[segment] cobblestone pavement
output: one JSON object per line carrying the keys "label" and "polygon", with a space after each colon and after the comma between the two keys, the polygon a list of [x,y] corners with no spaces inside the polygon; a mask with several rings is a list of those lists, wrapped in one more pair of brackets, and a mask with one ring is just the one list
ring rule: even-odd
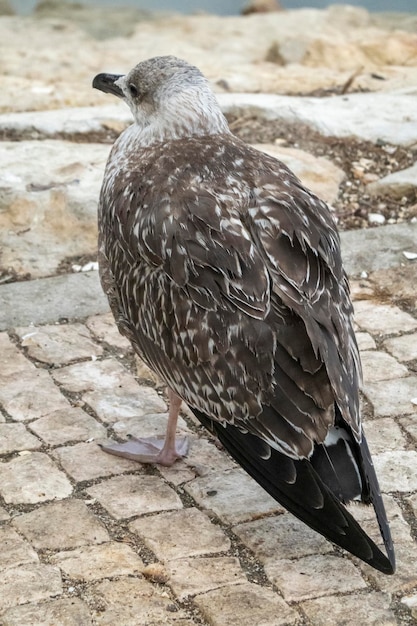
{"label": "cobblestone pavement", "polygon": [[[170,468],[146,466],[103,453],[97,444],[110,436],[121,440],[128,435],[163,433],[168,410],[163,389],[145,366],[136,360],[126,341],[118,334],[109,313],[94,315],[77,322],[16,326],[0,334],[0,538],[0,623],[5,626],[44,625],[148,625],[277,626],[286,624],[333,625],[388,625],[417,623],[417,318],[406,305],[390,303],[375,283],[364,281],[352,284],[365,381],[364,413],[366,429],[384,494],[397,551],[398,573],[387,578],[336,548],[285,512],[218,447],[184,409],[179,428],[192,439],[189,457]],[[371,510],[357,506],[354,515],[377,538]]]}

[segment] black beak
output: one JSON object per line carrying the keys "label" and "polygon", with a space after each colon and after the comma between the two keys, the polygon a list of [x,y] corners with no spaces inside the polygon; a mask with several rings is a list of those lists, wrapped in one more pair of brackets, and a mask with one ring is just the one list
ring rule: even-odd
{"label": "black beak", "polygon": [[106,93],[110,93],[119,97],[123,98],[124,96],[123,91],[114,83],[124,75],[117,75],[105,73],[101,73],[96,75],[91,86]]}

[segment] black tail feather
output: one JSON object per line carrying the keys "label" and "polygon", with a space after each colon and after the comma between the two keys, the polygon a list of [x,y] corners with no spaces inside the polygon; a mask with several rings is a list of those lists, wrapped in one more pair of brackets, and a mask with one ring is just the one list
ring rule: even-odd
{"label": "black tail feather", "polygon": [[321,478],[311,463],[307,459],[295,461],[272,448],[269,457],[265,453],[265,443],[254,435],[242,431],[230,424],[223,426],[197,410],[192,410],[201,423],[215,434],[234,459],[275,499],[297,517],[320,534],[383,573],[393,574],[395,570],[395,561],[393,547],[384,507],[366,441],[361,444],[364,457],[364,469],[369,485],[370,492],[387,552],[388,558],[374,543]]}

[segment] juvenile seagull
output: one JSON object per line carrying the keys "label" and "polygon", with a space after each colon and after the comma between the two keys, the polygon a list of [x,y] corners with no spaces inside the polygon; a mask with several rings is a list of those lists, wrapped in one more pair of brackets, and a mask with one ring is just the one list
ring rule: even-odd
{"label": "juvenile seagull", "polygon": [[[107,163],[99,203],[99,258],[101,281],[121,333],[129,338],[138,355],[169,385],[170,409],[166,438],[163,446],[155,439],[140,439],[107,447],[109,451],[146,462],[170,465],[187,450],[184,440],[176,448],[175,431],[181,400],[186,401],[202,424],[215,433],[234,459],[274,498],[312,528],[382,572],[393,574],[396,565],[388,523],[360,418],[358,391],[361,373],[358,350],[352,326],[352,310],[347,279],[342,267],[338,234],[328,206],[309,191],[283,163],[248,146],[233,136],[214,96],[200,71],[184,61],[168,55],[143,61],[125,76],[100,74],[93,79],[94,87],[122,98],[131,109],[135,121],[115,142]],[[377,547],[342,505],[351,500],[373,503],[388,557]]]}

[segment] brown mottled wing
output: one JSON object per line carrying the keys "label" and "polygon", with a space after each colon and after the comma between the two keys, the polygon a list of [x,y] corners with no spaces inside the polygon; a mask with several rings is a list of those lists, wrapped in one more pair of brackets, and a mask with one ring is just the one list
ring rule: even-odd
{"label": "brown mottled wing", "polygon": [[[339,241],[328,207],[304,189],[284,165],[227,136],[207,141],[195,140],[170,146],[169,158],[156,149],[139,172],[124,172],[123,185],[103,186],[99,221],[102,281],[121,331],[129,337],[137,351],[174,391],[187,401],[203,424],[215,431],[230,453],[271,495],[316,530],[379,569],[391,574],[395,567],[392,544],[375,474],[361,434],[358,406],[359,360],[351,323],[351,307],[346,279],[341,266]],[[389,556],[388,560],[338,501],[354,497],[373,501]]]}
{"label": "brown mottled wing", "polygon": [[[134,174],[123,190],[123,202],[116,206],[111,240],[118,242],[107,253],[116,285],[124,285],[119,291],[121,325],[147,361],[177,393],[190,404],[216,419],[239,423],[279,449],[296,458],[310,456],[315,442],[323,441],[334,418],[335,399],[343,416],[355,432],[359,433],[357,404],[357,368],[352,356],[355,346],[350,321],[350,307],[345,279],[341,267],[338,238],[328,208],[301,187],[298,181],[282,164],[231,139],[223,147],[221,160],[215,152],[209,155],[214,179],[208,184],[190,169],[169,188],[166,173],[173,163],[165,164],[163,155],[159,156],[153,188],[145,190]],[[177,154],[177,163],[193,161],[188,154]],[[126,196],[134,205],[133,210],[125,200]],[[229,166],[238,163],[234,172]]]}

